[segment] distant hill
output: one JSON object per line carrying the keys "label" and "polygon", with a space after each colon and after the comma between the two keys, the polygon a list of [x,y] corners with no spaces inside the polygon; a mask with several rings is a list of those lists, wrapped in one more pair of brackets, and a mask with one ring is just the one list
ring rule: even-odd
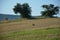
{"label": "distant hill", "polygon": [[12,20],[17,19],[21,16],[19,15],[12,15],[4,14],[0,14],[0,21],[5,20],[3,19],[8,18],[8,20]]}

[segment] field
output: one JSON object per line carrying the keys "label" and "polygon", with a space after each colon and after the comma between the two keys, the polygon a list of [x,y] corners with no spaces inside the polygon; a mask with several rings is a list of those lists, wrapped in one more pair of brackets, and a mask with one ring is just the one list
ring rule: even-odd
{"label": "field", "polygon": [[5,23],[0,23],[0,40],[60,40],[60,18],[46,18],[44,19],[38,19],[26,20],[18,21]]}

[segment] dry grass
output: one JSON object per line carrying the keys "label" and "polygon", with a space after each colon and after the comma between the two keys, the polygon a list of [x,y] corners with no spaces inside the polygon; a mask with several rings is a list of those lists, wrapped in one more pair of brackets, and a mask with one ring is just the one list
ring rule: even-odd
{"label": "dry grass", "polygon": [[[0,24],[0,31],[1,33],[6,32],[13,31],[24,30],[22,29],[26,30],[37,29],[38,29],[50,27],[59,27],[60,25],[60,18],[49,18],[45,19],[41,19],[31,20],[27,20],[18,22],[14,22],[8,23]],[[35,26],[31,25],[34,24],[35,24]]]}
{"label": "dry grass", "polygon": [[[60,28],[60,18],[46,18],[47,19],[23,20],[23,21],[18,21],[18,22],[2,23],[2,24],[0,24],[0,35],[3,35],[3,34],[10,34],[10,33],[15,33],[15,32],[18,32],[19,33],[20,31],[22,31],[22,30],[26,30],[26,31],[28,30],[29,32],[30,30],[36,30],[36,29],[46,29],[47,28],[47,31],[48,29],[58,28],[59,27]],[[39,39],[39,37],[43,37],[38,35],[30,35],[30,36],[29,35],[27,36],[27,35],[26,36],[14,36],[14,38],[13,37],[8,37],[8,39],[7,40],[9,39],[9,40],[28,40],[28,38],[30,38],[29,40],[31,39],[31,40],[43,40],[43,38],[45,38],[44,36],[42,39]],[[54,37],[51,39],[56,38]],[[33,39],[31,39],[32,37]],[[50,36],[49,34],[48,35]],[[36,39],[35,39],[36,36]],[[13,39],[16,38],[16,39]],[[20,39],[20,38],[22,38]],[[45,32],[45,31],[44,31]],[[12,34],[13,35],[13,34]],[[60,35],[60,34],[59,34]],[[29,36],[29,37],[28,36]],[[17,38],[18,38],[18,39]],[[48,39],[47,40],[48,40]]]}

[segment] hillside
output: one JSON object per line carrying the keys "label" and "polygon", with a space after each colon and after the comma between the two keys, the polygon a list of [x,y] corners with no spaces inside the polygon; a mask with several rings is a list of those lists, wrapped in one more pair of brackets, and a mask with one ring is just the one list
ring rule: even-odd
{"label": "hillside", "polygon": [[[1,27],[0,31],[1,30],[3,31],[0,33],[7,31],[11,31],[18,30],[27,29],[25,30],[30,29],[34,29],[32,28],[36,29],[34,28],[40,28],[53,27],[59,27],[60,25],[60,18],[48,18],[44,19],[40,19],[30,20],[19,21],[21,22],[17,21],[19,22],[6,23],[0,24],[0,29]],[[32,25],[35,24],[35,26]]]}
{"label": "hillside", "polygon": [[[23,30],[27,31],[36,30],[47,29],[45,28],[50,29],[51,27],[51,29],[55,28],[59,28],[60,30],[60,18],[47,18],[43,19],[38,19],[26,20],[16,22],[4,23],[0,24],[0,34],[2,35],[7,34],[5,35],[12,33],[19,32],[20,31],[25,31]],[[14,38],[11,39],[11,38],[8,40],[13,40]],[[19,38],[19,36],[17,37]],[[25,38],[24,36],[23,38]],[[55,31],[55,30],[54,29],[54,31]],[[45,32],[45,31],[44,30],[44,32]],[[23,33],[24,33],[25,32],[23,32]],[[27,34],[26,33],[26,35],[27,35]],[[60,35],[60,34],[59,33],[59,35]],[[21,39],[22,39],[22,38],[21,37]],[[17,39],[16,38],[16,40],[17,40]],[[18,40],[19,40],[20,39],[18,39]],[[27,40],[28,40],[28,39],[27,38]],[[31,40],[32,40],[32,39],[31,38]],[[34,39],[33,38],[33,40],[34,40]]]}

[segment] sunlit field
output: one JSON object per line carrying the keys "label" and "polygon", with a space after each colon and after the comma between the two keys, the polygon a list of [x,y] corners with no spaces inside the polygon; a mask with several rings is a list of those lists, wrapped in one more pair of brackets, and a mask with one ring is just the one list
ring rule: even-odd
{"label": "sunlit field", "polygon": [[11,22],[5,23],[0,23],[0,40],[60,40],[60,18],[47,18],[43,19],[38,19],[28,20],[16,21],[12,22],[14,21]]}

